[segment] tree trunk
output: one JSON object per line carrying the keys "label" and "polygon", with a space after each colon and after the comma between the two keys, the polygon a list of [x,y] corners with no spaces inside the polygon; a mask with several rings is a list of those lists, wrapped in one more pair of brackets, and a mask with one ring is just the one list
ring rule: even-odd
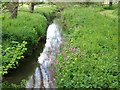
{"label": "tree trunk", "polygon": [[113,3],[112,0],[109,0],[109,6],[112,6]]}
{"label": "tree trunk", "polygon": [[30,13],[33,13],[34,9],[34,3],[30,3],[29,5],[29,9]]}
{"label": "tree trunk", "polygon": [[85,0],[86,2],[85,1],[86,5],[88,5],[90,4],[90,0]]}
{"label": "tree trunk", "polygon": [[120,22],[120,0],[118,3],[118,16]]}
{"label": "tree trunk", "polygon": [[7,7],[10,13],[10,17],[12,18],[16,18],[17,17],[18,7],[19,3],[17,2],[11,2],[9,3],[8,3]]}

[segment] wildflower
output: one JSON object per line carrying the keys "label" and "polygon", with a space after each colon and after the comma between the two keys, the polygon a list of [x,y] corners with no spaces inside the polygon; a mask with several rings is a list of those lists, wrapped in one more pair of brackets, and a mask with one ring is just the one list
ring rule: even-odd
{"label": "wildflower", "polygon": [[49,78],[49,81],[53,81],[53,79],[51,78]]}
{"label": "wildflower", "polygon": [[52,79],[55,81],[55,78]]}
{"label": "wildflower", "polygon": [[70,51],[73,51],[73,48],[69,48]]}

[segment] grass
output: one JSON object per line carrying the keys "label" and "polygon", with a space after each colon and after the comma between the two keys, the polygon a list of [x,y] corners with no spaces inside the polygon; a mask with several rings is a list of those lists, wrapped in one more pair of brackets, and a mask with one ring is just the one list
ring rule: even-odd
{"label": "grass", "polygon": [[116,5],[110,6],[112,7],[106,6],[102,6],[103,10],[102,8],[100,14],[111,17],[112,18],[118,18],[118,7],[117,9],[118,5],[114,4]]}
{"label": "grass", "polygon": [[[57,10],[57,7],[54,5],[50,5],[46,4],[48,5],[44,4],[40,4],[42,5],[36,5],[34,9],[34,13],[38,13],[44,16],[45,16],[48,20],[50,16],[54,14],[53,13]],[[28,8],[25,8],[28,6],[24,5],[20,8],[18,9],[21,11],[23,11],[28,12],[29,11]]]}
{"label": "grass", "polygon": [[2,85],[2,89],[5,90],[9,89],[13,89],[22,90],[20,89],[25,88],[26,82],[26,80],[21,80],[20,84],[18,85],[13,83],[3,82]]}
{"label": "grass", "polygon": [[[13,19],[10,19],[9,17],[9,13],[3,13],[2,17],[1,15],[2,21],[2,26],[3,38],[2,36],[3,40],[3,48],[8,46],[11,40],[12,41],[14,40],[20,42],[24,41],[24,40],[28,42],[29,45],[35,45],[37,41],[38,37],[43,36],[44,36],[46,27],[47,27],[48,19],[49,18],[51,17],[54,12],[55,12],[56,8],[54,5],[49,5],[47,6],[44,4],[41,5],[39,5],[35,6],[35,8],[34,13],[29,13],[28,7],[25,5],[23,5],[23,6],[19,8],[19,10],[17,18]],[[8,45],[7,43],[8,41]]]}
{"label": "grass", "polygon": [[7,17],[5,17],[2,23],[3,23],[2,26],[3,24],[2,28],[3,36],[3,41],[7,39],[9,39],[11,41],[15,40],[21,42],[25,40],[26,41],[30,44],[34,44],[33,45],[37,42],[37,38],[40,36],[42,36],[45,32],[45,31],[47,24],[46,25],[47,21],[46,18],[44,16],[37,14],[31,14],[28,12],[19,12],[18,15],[19,16],[15,19],[11,19]]}
{"label": "grass", "polygon": [[118,88],[118,78],[119,74],[118,67],[118,28],[118,22],[117,18],[112,18],[108,16],[102,15],[99,13],[102,8],[100,7],[89,7],[71,6],[73,7],[65,8],[64,11],[60,14],[62,14],[62,18],[66,24],[66,28],[64,32],[64,39],[65,39],[60,52],[58,56],[57,61],[56,67],[57,66],[55,77],[55,83],[58,88]]}

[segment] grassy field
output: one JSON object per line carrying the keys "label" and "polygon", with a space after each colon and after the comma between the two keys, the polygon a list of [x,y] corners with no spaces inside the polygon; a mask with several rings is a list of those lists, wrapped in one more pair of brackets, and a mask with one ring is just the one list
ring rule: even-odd
{"label": "grassy field", "polygon": [[[77,5],[73,5],[75,6],[65,8],[61,14],[62,15],[62,19],[66,25],[66,29],[64,31],[64,42],[62,46],[61,45],[61,50],[58,56],[57,61],[57,67],[55,77],[55,82],[57,87],[60,88],[118,88],[118,78],[119,74],[118,67],[118,25],[117,10],[115,9],[111,10],[107,10],[100,6],[101,7],[97,6],[82,7]],[[108,14],[103,14],[107,12],[111,12]]]}

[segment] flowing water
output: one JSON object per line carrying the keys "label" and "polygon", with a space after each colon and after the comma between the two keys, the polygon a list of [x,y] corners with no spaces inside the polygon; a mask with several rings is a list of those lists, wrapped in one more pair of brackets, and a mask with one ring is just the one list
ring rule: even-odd
{"label": "flowing water", "polygon": [[53,80],[52,74],[49,70],[49,68],[53,63],[56,58],[57,55],[59,51],[60,45],[62,43],[61,40],[61,36],[57,25],[53,23],[53,24],[50,25],[47,30],[47,35],[45,47],[42,53],[41,53],[39,58],[38,59],[39,64],[40,62],[40,66],[43,77],[43,83],[45,88],[52,88],[54,87],[53,82],[54,78]]}
{"label": "flowing water", "polygon": [[[56,23],[55,22],[50,25],[49,26],[47,30],[46,41],[45,45],[43,44],[42,44],[38,47],[41,47],[35,51],[37,52],[34,52],[34,54],[24,60],[25,61],[21,64],[20,65],[17,69],[4,78],[5,80],[6,81],[18,84],[22,79],[26,79],[27,81],[25,89],[26,88],[52,88],[56,87],[54,85],[54,80],[52,76],[52,73],[51,73],[49,68],[53,65],[53,63],[55,60],[60,48],[60,44],[62,43],[61,36],[59,30],[60,29]],[[52,70],[54,69],[53,67]]]}
{"label": "flowing water", "polygon": [[33,51],[32,55],[29,56],[24,58],[20,63],[19,67],[18,67],[15,69],[14,69],[8,74],[3,77],[3,81],[8,81],[6,82],[18,84],[22,81],[20,80],[24,80],[22,79],[28,80],[33,74],[34,76],[34,72],[37,70],[35,69],[39,67],[38,60],[38,58],[44,47],[45,42],[41,42],[39,45],[39,49],[38,47],[35,51]]}
{"label": "flowing water", "polygon": [[[53,63],[56,58],[56,56],[59,51],[60,46],[61,42],[61,36],[57,25],[53,23],[54,24],[49,25],[48,29],[47,30],[47,34],[45,46],[43,50],[43,51],[38,58],[38,63],[40,64],[39,67],[36,68],[34,75],[30,76],[28,82],[27,80],[26,88],[54,88],[53,80],[54,80],[52,76],[52,74],[49,70],[50,67]],[[35,80],[33,79],[34,77],[35,79]]]}

